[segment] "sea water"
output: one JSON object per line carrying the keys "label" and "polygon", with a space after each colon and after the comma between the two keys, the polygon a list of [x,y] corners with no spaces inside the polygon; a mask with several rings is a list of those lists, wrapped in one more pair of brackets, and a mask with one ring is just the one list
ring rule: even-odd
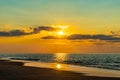
{"label": "sea water", "polygon": [[54,63],[58,63],[69,64],[81,66],[93,67],[106,69],[117,70],[119,71],[120,69],[120,54],[78,54],[62,53],[58,53],[48,54],[44,54],[40,53],[42,54],[0,54],[0,58],[4,58],[16,60],[25,60],[32,61],[41,62]]}

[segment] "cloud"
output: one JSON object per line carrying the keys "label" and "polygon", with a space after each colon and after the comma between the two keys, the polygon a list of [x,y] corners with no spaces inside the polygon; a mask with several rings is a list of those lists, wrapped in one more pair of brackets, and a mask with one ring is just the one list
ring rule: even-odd
{"label": "cloud", "polygon": [[53,36],[46,36],[42,37],[42,39],[59,39],[57,37]]}
{"label": "cloud", "polygon": [[31,32],[26,32],[23,30],[18,30],[20,29],[16,30],[12,30],[7,32],[5,31],[0,31],[0,36],[7,36],[5,37],[10,36],[18,36],[27,35],[40,33],[40,31],[53,31],[58,30],[58,28],[54,28],[50,26],[38,26],[40,27],[31,28],[31,27],[29,28],[33,31]]}
{"label": "cloud", "polygon": [[27,33],[22,30],[12,30],[8,32],[2,31],[1,33],[0,31],[0,36],[16,36],[27,35],[31,33]]}
{"label": "cloud", "polygon": [[58,28],[54,28],[50,26],[41,26],[34,28],[30,28],[33,29],[33,33],[35,34],[40,32],[41,31],[55,31],[60,29]]}
{"label": "cloud", "polygon": [[[115,42],[119,42],[120,41],[120,37],[115,37],[112,35],[98,34],[93,35],[85,34],[73,34],[66,37],[67,38],[62,38],[62,39],[75,40],[101,40]],[[46,36],[42,37],[42,39],[57,39],[57,37],[53,36]]]}
{"label": "cloud", "polygon": [[111,35],[107,35],[101,34],[92,35],[80,34],[74,34],[67,37],[68,40],[80,40],[87,39],[100,40],[110,40],[113,41],[111,40],[115,41],[113,40],[117,41],[116,40],[119,41],[120,41],[120,38],[119,37],[115,37]]}
{"label": "cloud", "polygon": [[91,37],[91,35],[87,35],[83,34],[85,35],[79,34],[73,34],[69,36],[68,35],[67,39],[72,40],[79,40],[86,39],[90,39]]}

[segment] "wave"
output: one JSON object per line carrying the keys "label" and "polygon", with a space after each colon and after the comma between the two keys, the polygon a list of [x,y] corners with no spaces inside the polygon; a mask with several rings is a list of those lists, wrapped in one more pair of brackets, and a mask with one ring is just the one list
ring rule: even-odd
{"label": "wave", "polygon": [[120,54],[0,54],[0,57],[5,58],[7,58],[15,60],[25,60],[32,61],[43,62],[52,63],[50,62],[55,63],[59,63],[68,64],[77,65],[91,67],[101,68],[105,69],[120,70]]}

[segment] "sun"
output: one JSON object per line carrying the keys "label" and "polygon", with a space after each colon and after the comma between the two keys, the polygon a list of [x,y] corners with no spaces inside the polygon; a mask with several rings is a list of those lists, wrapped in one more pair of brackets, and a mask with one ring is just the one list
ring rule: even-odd
{"label": "sun", "polygon": [[59,29],[57,30],[56,31],[51,34],[55,36],[58,38],[63,38],[67,36],[68,34],[68,32],[66,31],[69,26],[65,26],[57,25],[55,26],[53,26]]}
{"label": "sun", "polygon": [[66,34],[62,31],[60,31],[56,33],[60,36],[64,35]]}

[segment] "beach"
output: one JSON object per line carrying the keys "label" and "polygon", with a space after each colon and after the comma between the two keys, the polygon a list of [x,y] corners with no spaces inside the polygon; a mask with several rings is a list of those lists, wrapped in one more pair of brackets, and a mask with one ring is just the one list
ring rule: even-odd
{"label": "beach", "polygon": [[87,76],[82,73],[78,73],[67,71],[53,69],[47,68],[29,67],[31,66],[23,66],[24,64],[24,62],[14,61],[4,60],[0,60],[0,80],[119,80],[120,78],[114,77],[115,78],[109,77],[103,77],[91,76]]}

